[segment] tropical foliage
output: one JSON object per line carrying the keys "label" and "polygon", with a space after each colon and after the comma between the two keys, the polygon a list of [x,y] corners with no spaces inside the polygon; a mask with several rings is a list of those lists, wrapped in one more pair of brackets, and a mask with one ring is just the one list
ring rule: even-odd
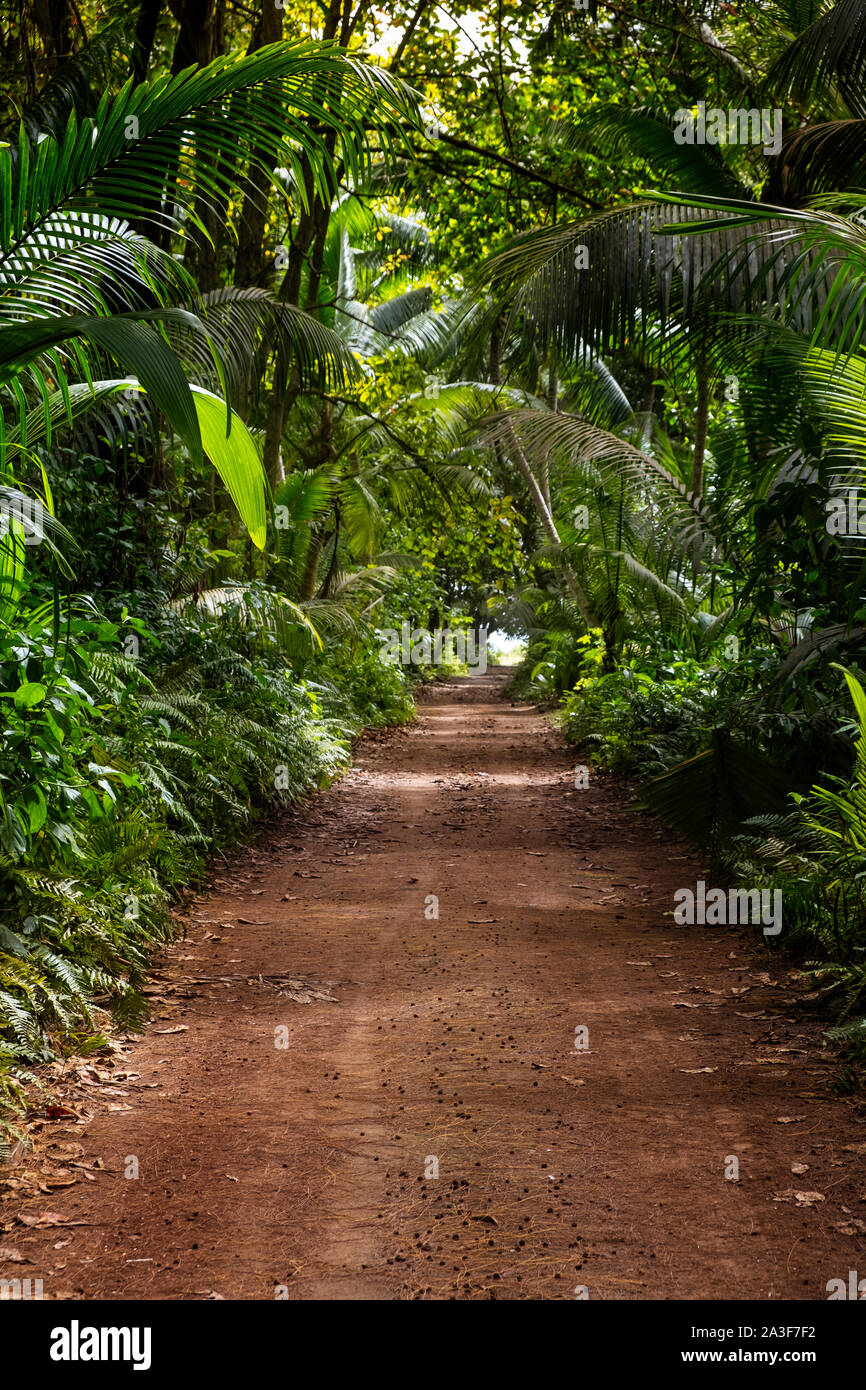
{"label": "tropical foliage", "polygon": [[257,6],[60,3],[0,11],[5,104],[0,123],[0,698],[0,1062],[9,1096],[31,1062],[99,1044],[112,1007],[128,1023],[140,1018],[149,951],[172,933],[171,908],[218,848],[246,833],[257,815],[335,777],[362,726],[411,718],[411,675],[378,659],[383,629],[463,624],[528,641],[515,689],[559,706],[567,734],[601,766],[637,775],[642,800],[706,847],[715,873],[769,875],[790,893],[793,948],[831,977],[847,1037],[859,1038],[863,988],[863,656],[866,625],[859,503],[866,432],[863,0],[605,4],[396,5],[386,16],[365,4]]}

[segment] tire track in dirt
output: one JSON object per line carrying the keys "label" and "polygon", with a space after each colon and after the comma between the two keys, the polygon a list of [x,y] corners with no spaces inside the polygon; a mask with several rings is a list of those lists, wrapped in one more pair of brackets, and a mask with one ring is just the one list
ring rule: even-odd
{"label": "tire track in dirt", "polygon": [[[754,937],[672,924],[673,891],[702,877],[698,857],[651,817],[631,811],[629,789],[616,779],[593,775],[589,789],[574,788],[574,754],[538,712],[500,699],[505,672],[426,690],[413,727],[362,741],[354,768],[340,783],[287,817],[219,872],[153,981],[154,1020],[110,1059],[66,1065],[68,1102],[84,1119],[34,1125],[35,1150],[13,1169],[0,1203],[1,1244],[22,1256],[0,1276],[43,1278],[46,1297],[61,1298],[408,1298],[572,1298],[581,1286],[594,1298],[826,1298],[826,1281],[865,1264],[866,1188],[858,1107],[826,1089],[835,1073],[820,1052],[820,1023],[797,1015],[795,983]],[[728,1155],[739,1158],[740,1181],[724,1180]],[[589,1028],[589,1049],[574,1050],[576,1027]],[[821,1192],[825,1200],[805,1206],[790,1193]]]}

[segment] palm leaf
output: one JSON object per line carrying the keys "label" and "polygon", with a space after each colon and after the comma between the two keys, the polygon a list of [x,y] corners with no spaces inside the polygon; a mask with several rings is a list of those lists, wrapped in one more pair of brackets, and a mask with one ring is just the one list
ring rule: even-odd
{"label": "palm leaf", "polygon": [[[312,194],[327,200],[335,183],[335,165],[324,132],[333,132],[346,181],[357,182],[371,154],[370,131],[376,129],[388,148],[392,144],[391,128],[400,129],[415,116],[408,89],[381,69],[350,58],[332,44],[307,41],[268,45],[246,56],[225,56],[202,68],[134,85],[129,81],[117,95],[106,91],[92,120],[71,113],[62,140],[48,136],[32,154],[24,127],[15,157],[10,150],[0,150],[0,180],[9,190],[0,204],[0,258],[17,248],[23,236],[57,211],[98,209],[103,215],[161,221],[178,230],[188,221],[205,231],[195,207],[197,199],[230,198],[240,164],[264,168],[271,179],[274,166],[288,166],[304,199],[303,153],[310,159]],[[169,206],[163,206],[167,170],[176,170]]]}
{"label": "palm leaf", "polygon": [[263,551],[267,538],[267,483],[259,451],[251,435],[236,413],[230,412],[230,431],[226,430],[226,403],[218,397],[194,384],[191,389],[204,451],[220,475],[255,545]]}
{"label": "palm leaf", "polygon": [[816,91],[832,92],[835,85],[844,96],[850,109],[861,118],[866,117],[866,102],[863,95],[866,72],[866,10],[861,0],[838,0],[831,8],[815,19],[794,41],[772,67],[767,80],[772,89],[780,94],[789,93],[804,102]]}
{"label": "palm leaf", "polygon": [[550,140],[554,145],[602,156],[619,156],[625,146],[648,162],[654,171],[681,192],[749,198],[749,191],[729,166],[719,148],[711,145],[680,144],[675,141],[675,118],[670,111],[648,106],[635,107],[607,104],[593,109],[576,125],[560,121],[553,123]]}
{"label": "palm leaf", "polygon": [[736,741],[724,729],[716,729],[711,748],[642,785],[639,798],[642,806],[655,811],[680,832],[709,850],[713,861],[721,843],[729,839],[744,821],[755,815],[783,811],[786,804],[786,789],[773,766],[754,749]]}

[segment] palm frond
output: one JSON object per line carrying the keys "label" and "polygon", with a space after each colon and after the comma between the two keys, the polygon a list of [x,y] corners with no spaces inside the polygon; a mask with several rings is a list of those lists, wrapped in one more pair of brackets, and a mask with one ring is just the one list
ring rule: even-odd
{"label": "palm frond", "polygon": [[649,106],[637,107],[606,104],[593,109],[577,124],[558,121],[553,124],[549,138],[554,145],[602,156],[619,156],[625,146],[647,162],[656,175],[681,192],[749,198],[749,191],[726,161],[719,146],[678,143],[675,137],[676,117],[670,110]]}
{"label": "palm frond", "polygon": [[832,94],[834,87],[842,93],[851,111],[861,118],[866,117],[866,102],[863,95],[866,72],[866,12],[860,0],[838,0],[833,6],[817,17],[793,42],[768,73],[768,83],[778,94],[789,93],[801,101],[806,101],[816,92]]}

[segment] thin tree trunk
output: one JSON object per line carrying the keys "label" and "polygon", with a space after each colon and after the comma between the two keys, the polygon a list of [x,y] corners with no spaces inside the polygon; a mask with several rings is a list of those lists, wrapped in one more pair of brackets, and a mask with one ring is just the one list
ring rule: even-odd
{"label": "thin tree trunk", "polygon": [[[539,467],[539,482],[548,510],[552,515],[552,505],[549,475],[549,458],[545,455]],[[551,363],[550,370],[549,388],[546,399],[548,405],[553,414],[558,412],[558,377],[555,366]]]}
{"label": "thin tree trunk", "polygon": [[[547,538],[551,544],[561,549],[561,540],[555,522],[550,501],[536,478],[516,436],[513,426],[508,422],[506,436],[509,457],[525,482]],[[587,595],[567,559],[561,553],[560,558],[561,570],[567,586],[587,627],[592,628],[600,625],[592,609]],[[500,385],[500,363],[499,352],[502,326],[505,320],[501,319],[495,323],[491,333],[490,356],[490,371],[492,384]]]}
{"label": "thin tree trunk", "polygon": [[703,363],[699,362],[697,369],[697,398],[695,436],[692,467],[691,491],[696,501],[702,500],[704,486],[704,466],[709,418],[710,392],[710,376]]}
{"label": "thin tree trunk", "polygon": [[396,75],[403,57],[405,50],[426,10],[432,7],[432,0],[420,0],[415,12],[406,27],[389,66],[391,73]]}
{"label": "thin tree trunk", "polygon": [[68,55],[72,50],[72,15],[66,0],[35,0],[33,7],[33,16],[42,41],[46,56],[51,59],[58,60]]}
{"label": "thin tree trunk", "polygon": [[[233,282],[238,286],[263,286],[267,278],[264,256],[264,236],[270,183],[267,173],[267,150],[258,147],[253,153],[260,165],[253,162],[247,177],[238,232],[238,247]],[[282,13],[271,0],[262,0],[261,11],[247,51],[249,55],[282,38]]]}
{"label": "thin tree trunk", "polygon": [[[172,3],[172,13],[179,18],[179,28],[175,43],[170,71],[173,78],[191,66],[205,66],[214,58],[218,24],[215,0],[185,0],[181,7]],[[166,158],[164,201],[156,203],[153,222],[145,218],[142,230],[162,249],[167,251],[172,234],[159,215],[164,209],[170,209],[175,200],[180,152],[180,135],[173,144],[172,154]],[[188,243],[187,254],[195,254],[190,251]]]}
{"label": "thin tree trunk", "polygon": [[[182,16],[181,27],[173,57],[172,69],[173,75],[192,63],[204,67],[215,59],[221,51],[223,0],[186,0]],[[190,226],[183,262],[204,294],[218,288],[220,281],[220,254],[221,230],[225,220],[225,209],[221,202],[215,205],[213,192],[207,192],[196,199],[196,214],[202,221],[205,231]]]}
{"label": "thin tree trunk", "polygon": [[324,535],[321,531],[313,534],[307,554],[305,568],[299,591],[298,602],[308,602],[315,596],[318,580],[318,567],[324,543]]}
{"label": "thin tree trunk", "polygon": [[[307,209],[302,210],[289,249],[289,263],[278,293],[281,300],[295,305],[299,304],[304,270],[311,249],[321,236],[323,245],[330,216],[330,205],[313,196],[313,175],[309,160],[303,161],[303,177],[307,195]],[[265,470],[273,488],[284,476],[281,458],[281,442],[288,414],[299,392],[300,384],[296,372],[288,379],[287,365],[279,350],[276,355],[272,385],[268,401],[263,456]],[[323,31],[323,39],[336,38],[341,22],[341,0],[331,0]],[[323,138],[329,155],[333,155],[336,137],[334,131],[328,131]],[[317,294],[318,277],[315,282]]]}
{"label": "thin tree trunk", "polygon": [[[509,422],[507,429],[509,452],[513,462],[527,486],[548,540],[554,546],[561,547],[561,540],[550,508],[512,427]],[[593,611],[588,597],[572,567],[565,556],[561,554],[560,563],[567,587],[576,604],[581,615],[588,628],[599,627],[600,623]]]}
{"label": "thin tree trunk", "polygon": [[146,78],[151,59],[159,16],[163,0],[142,0],[137,18],[130,69],[130,73],[136,85]]}
{"label": "thin tree trunk", "polygon": [[265,473],[272,490],[278,486],[285,478],[281,457],[281,441],[287,413],[286,391],[281,389],[279,384],[282,374],[279,365],[275,370],[275,378],[268,400],[264,442],[263,447],[263,464]]}

